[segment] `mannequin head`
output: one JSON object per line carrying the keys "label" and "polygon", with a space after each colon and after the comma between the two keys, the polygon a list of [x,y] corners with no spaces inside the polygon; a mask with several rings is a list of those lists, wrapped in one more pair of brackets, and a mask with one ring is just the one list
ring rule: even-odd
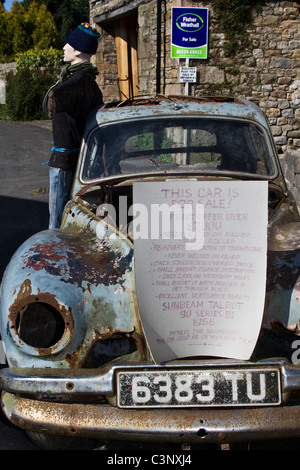
{"label": "mannequin head", "polygon": [[73,64],[80,62],[90,61],[91,56],[96,53],[98,45],[98,40],[100,37],[99,33],[92,27],[87,23],[82,23],[65,38],[64,55],[64,61]]}
{"label": "mannequin head", "polygon": [[91,54],[89,54],[76,50],[69,44],[67,42],[63,48],[64,54],[64,62],[68,62],[72,65],[76,63],[85,62],[89,62],[91,58]]}

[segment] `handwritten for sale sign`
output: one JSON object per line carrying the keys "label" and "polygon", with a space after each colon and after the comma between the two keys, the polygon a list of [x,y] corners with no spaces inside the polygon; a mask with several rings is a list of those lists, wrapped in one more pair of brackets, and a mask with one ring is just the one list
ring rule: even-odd
{"label": "handwritten for sale sign", "polygon": [[267,183],[262,181],[172,181],[161,182],[138,182],[133,185],[133,220],[135,255],[135,269],[137,300],[142,323],[154,360],[160,362],[191,356],[227,357],[246,360],[250,358],[258,337],[263,315],[266,279],[267,231]]}

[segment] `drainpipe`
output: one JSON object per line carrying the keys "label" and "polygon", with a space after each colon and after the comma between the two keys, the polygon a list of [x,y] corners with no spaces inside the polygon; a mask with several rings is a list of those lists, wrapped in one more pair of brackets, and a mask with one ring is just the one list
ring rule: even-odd
{"label": "drainpipe", "polygon": [[161,0],[157,0],[157,41],[156,62],[156,93],[160,95],[161,89]]}

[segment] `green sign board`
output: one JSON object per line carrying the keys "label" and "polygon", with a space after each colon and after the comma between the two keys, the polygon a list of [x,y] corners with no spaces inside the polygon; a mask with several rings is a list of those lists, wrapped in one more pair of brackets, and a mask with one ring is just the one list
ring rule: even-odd
{"label": "green sign board", "polygon": [[204,8],[172,7],[172,44],[171,57],[176,58],[180,58],[207,59],[208,55],[208,9]]}

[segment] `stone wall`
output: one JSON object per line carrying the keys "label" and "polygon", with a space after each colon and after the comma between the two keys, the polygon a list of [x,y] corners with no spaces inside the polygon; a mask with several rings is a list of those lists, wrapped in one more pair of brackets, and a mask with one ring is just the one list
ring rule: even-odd
{"label": "stone wall", "polygon": [[253,21],[247,28],[249,42],[250,46],[242,52],[231,58],[225,57],[224,48],[226,42],[224,34],[218,33],[218,25],[211,11],[211,42],[208,62],[199,65],[199,83],[194,86],[192,92],[195,96],[207,92],[220,92],[243,97],[256,102],[268,116],[279,153],[284,153],[288,146],[294,148],[300,148],[300,28],[299,3],[288,1],[266,1],[259,14],[255,13]]}
{"label": "stone wall", "polygon": [[[157,0],[151,0],[149,3],[141,5],[138,11],[139,37],[138,61],[140,95],[155,94],[156,90],[156,52],[157,54],[156,45],[157,40],[156,27],[156,22]],[[164,30],[165,26],[163,21],[162,26],[161,36],[164,37]],[[161,60],[164,61],[164,54],[162,54]],[[164,46],[164,42],[162,42],[162,49]]]}
{"label": "stone wall", "polygon": [[15,71],[16,67],[16,63],[14,62],[12,63],[0,64],[0,104],[5,104],[6,102],[6,89],[5,78],[6,74],[10,71]]}
{"label": "stone wall", "polygon": [[119,99],[118,75],[117,70],[117,66],[116,47],[114,39],[111,35],[104,30],[100,28],[101,36],[101,40],[97,55],[96,60],[94,55],[94,61],[99,71],[99,75],[97,81],[100,87],[103,94],[103,98],[105,102],[114,101]]}
{"label": "stone wall", "polygon": [[300,211],[300,149],[295,150],[288,147],[286,151],[285,155],[280,158],[282,167],[286,180],[289,189],[295,197],[299,209]]}
{"label": "stone wall", "polygon": [[4,79],[6,74],[10,71],[15,71],[16,69],[16,63],[14,62],[10,63],[8,63],[0,64],[0,79]]}

